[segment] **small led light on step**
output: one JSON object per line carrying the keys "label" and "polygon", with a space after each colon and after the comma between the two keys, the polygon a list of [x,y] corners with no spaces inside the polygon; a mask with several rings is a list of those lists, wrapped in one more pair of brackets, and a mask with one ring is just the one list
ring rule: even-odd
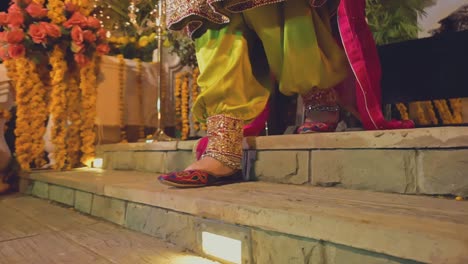
{"label": "small led light on step", "polygon": [[241,264],[242,260],[242,242],[239,240],[215,234],[208,232],[202,232],[202,246],[204,253],[211,256],[228,262],[237,264]]}
{"label": "small led light on step", "polygon": [[103,166],[103,159],[101,158],[95,158],[92,165],[93,168],[102,168]]}

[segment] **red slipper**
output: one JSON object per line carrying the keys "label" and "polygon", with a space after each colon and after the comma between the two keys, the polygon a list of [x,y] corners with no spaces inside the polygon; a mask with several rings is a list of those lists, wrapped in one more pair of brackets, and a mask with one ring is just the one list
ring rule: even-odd
{"label": "red slipper", "polygon": [[206,172],[198,170],[189,170],[183,171],[173,172],[159,176],[158,180],[163,184],[180,188],[191,188],[211,186],[217,186],[229,184],[242,182],[243,178],[242,171],[237,171],[231,175],[227,176],[219,177],[214,176]]}

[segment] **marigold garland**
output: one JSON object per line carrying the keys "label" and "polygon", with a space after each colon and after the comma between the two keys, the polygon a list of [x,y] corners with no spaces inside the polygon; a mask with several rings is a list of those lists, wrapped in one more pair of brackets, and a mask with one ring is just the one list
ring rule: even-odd
{"label": "marigold garland", "polygon": [[396,106],[400,114],[401,119],[404,120],[409,120],[409,117],[408,110],[405,104],[401,103],[397,103]]}
{"label": "marigold garland", "polygon": [[32,87],[32,91],[33,95],[29,103],[31,108],[31,112],[29,113],[31,131],[35,131],[30,135],[33,142],[32,150],[30,154],[32,156],[35,166],[39,168],[46,164],[44,156],[44,151],[45,143],[43,138],[46,130],[46,122],[49,114],[46,103],[46,89],[43,82],[40,77],[38,67],[45,67],[37,65],[32,61],[28,60],[27,65],[29,74],[28,79],[28,86]]}
{"label": "marigold garland", "polygon": [[49,0],[48,3],[48,16],[51,20],[52,23],[56,24],[60,24],[66,21],[66,17],[64,12],[65,8],[65,4],[63,0]]}
{"label": "marigold garland", "polygon": [[144,132],[145,124],[144,113],[143,92],[143,88],[142,84],[143,80],[143,64],[141,60],[137,58],[135,59],[136,63],[136,87],[138,99],[140,114],[140,119],[141,125],[139,126],[138,135],[140,139],[145,138],[145,130]]}
{"label": "marigold garland", "polygon": [[81,149],[82,143],[80,134],[80,130],[82,122],[81,117],[81,93],[79,85],[79,76],[73,72],[69,74],[67,95],[68,99],[68,104],[67,114],[69,122],[67,133],[67,163],[69,168],[73,168],[79,166],[80,164]]}
{"label": "marigold garland", "polygon": [[[192,79],[191,96],[192,106],[198,97],[199,93],[199,88],[197,80],[200,73],[199,68],[195,68],[192,73]],[[193,127],[195,131],[199,131],[200,129],[200,124],[196,117],[192,114],[192,117]]]}
{"label": "marigold garland", "polygon": [[443,124],[454,124],[454,118],[449,108],[446,100],[434,100],[434,103],[439,113],[442,120]]}
{"label": "marigold garland", "polygon": [[[439,125],[439,120],[436,114],[435,109],[436,107],[438,114],[439,112],[439,117],[443,124],[447,125],[454,124],[459,124],[463,123],[463,106],[461,98],[456,98],[447,100],[443,99],[431,101],[423,101],[410,103],[410,105],[414,106],[416,110],[416,116],[415,118],[418,124],[423,125]],[[403,120],[408,114],[405,104],[396,104],[402,118]],[[450,106],[449,108],[448,102],[450,102]]]}
{"label": "marigold garland", "polygon": [[53,51],[50,56],[50,62],[52,69],[50,73],[52,90],[51,95],[50,113],[53,120],[54,125],[51,130],[51,140],[54,146],[54,158],[55,160],[54,169],[61,169],[65,166],[67,150],[66,148],[67,124],[67,113],[66,109],[67,105],[67,99],[66,94],[67,90],[67,86],[64,80],[68,69],[66,61],[64,60],[65,56],[64,51],[59,46],[55,46]]}
{"label": "marigold garland", "polygon": [[177,73],[175,77],[174,91],[175,105],[176,126],[177,131],[181,131],[181,98],[180,98],[182,86],[182,81],[181,79],[183,74],[181,73]]}
{"label": "marigold garland", "polygon": [[31,125],[30,118],[30,114],[33,110],[30,103],[29,103],[34,95],[33,88],[27,85],[30,85],[29,78],[29,74],[27,65],[29,62],[25,57],[15,59],[16,69],[23,69],[22,71],[18,71],[16,86],[16,94],[17,114],[15,134],[16,138],[15,142],[16,154],[17,160],[23,170],[28,172],[30,169],[30,164],[33,160],[31,155],[33,147],[33,143],[30,135],[30,131],[33,131]]}
{"label": "marigold garland", "polygon": [[81,104],[82,114],[81,139],[83,143],[81,149],[82,153],[81,162],[89,167],[95,156],[95,145],[96,135],[94,127],[96,115],[97,87],[97,81],[95,71],[97,57],[93,57],[88,64],[80,69],[80,88],[82,96]]}
{"label": "marigold garland", "polygon": [[198,68],[195,68],[191,74],[186,72],[177,73],[175,77],[174,94],[175,99],[176,129],[181,132],[181,139],[183,140],[187,139],[191,129],[190,124],[192,122],[194,132],[207,129],[205,123],[200,123],[194,116],[190,116],[190,108],[197,99],[199,95],[200,89],[197,82],[198,77],[200,73]]}
{"label": "marigold garland", "polygon": [[67,5],[69,3],[70,3],[80,8],[79,12],[86,16],[89,16],[94,9],[94,7],[91,3],[92,0],[66,0]]}
{"label": "marigold garland", "polygon": [[182,123],[181,138],[182,140],[186,140],[188,137],[190,131],[189,112],[189,90],[188,92],[189,80],[187,74],[183,75],[183,79],[181,87],[181,119]]}
{"label": "marigold garland", "polygon": [[455,124],[459,124],[463,123],[463,103],[461,98],[456,98],[454,99],[449,99],[450,105],[452,109],[453,113],[453,120]]}
{"label": "marigold garland", "polygon": [[12,83],[13,87],[16,87],[16,83],[18,79],[18,74],[15,60],[5,60],[3,63],[5,66],[7,70],[7,75],[10,79]]}
{"label": "marigold garland", "polygon": [[118,72],[119,84],[119,102],[120,124],[120,130],[121,136],[120,136],[122,144],[127,142],[126,128],[125,126],[126,116],[126,104],[125,89],[126,85],[125,70],[125,60],[122,54],[117,56],[119,60],[119,68]]}

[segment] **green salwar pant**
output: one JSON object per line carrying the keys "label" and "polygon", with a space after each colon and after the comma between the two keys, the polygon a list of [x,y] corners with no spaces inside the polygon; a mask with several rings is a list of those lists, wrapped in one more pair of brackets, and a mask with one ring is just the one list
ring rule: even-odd
{"label": "green salwar pant", "polygon": [[195,117],[202,122],[208,117],[220,114],[232,116],[243,120],[247,122],[255,118],[264,108],[268,100],[272,86],[270,77],[272,73],[278,82],[280,91],[285,95],[304,94],[314,89],[328,89],[332,88],[344,80],[348,73],[347,60],[343,50],[337,43],[331,32],[329,6],[323,6],[319,8],[311,8],[306,0],[289,0],[281,3],[268,5],[248,10],[241,13],[232,14],[230,23],[220,29],[210,29],[199,38],[195,39],[196,53],[200,70],[198,83],[201,88],[201,92],[194,105],[192,110]]}

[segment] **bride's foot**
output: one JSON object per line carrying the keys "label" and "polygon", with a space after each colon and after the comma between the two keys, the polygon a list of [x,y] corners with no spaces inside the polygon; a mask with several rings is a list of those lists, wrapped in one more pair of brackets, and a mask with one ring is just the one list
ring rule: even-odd
{"label": "bride's foot", "polygon": [[239,119],[234,118],[223,115],[216,115],[207,119],[207,125],[208,129],[207,134],[209,138],[209,142],[206,150],[206,154],[199,160],[192,164],[183,171],[169,173],[162,175],[158,178],[160,182],[164,184],[181,188],[202,187],[216,185],[220,185],[242,181],[241,165],[242,153],[242,133],[243,121]]}
{"label": "bride's foot", "polygon": [[238,169],[234,169],[225,165],[219,161],[211,157],[203,157],[203,158],[193,163],[185,169],[186,171],[191,170],[197,170],[206,172],[216,177],[230,176],[231,175],[238,171]]}

